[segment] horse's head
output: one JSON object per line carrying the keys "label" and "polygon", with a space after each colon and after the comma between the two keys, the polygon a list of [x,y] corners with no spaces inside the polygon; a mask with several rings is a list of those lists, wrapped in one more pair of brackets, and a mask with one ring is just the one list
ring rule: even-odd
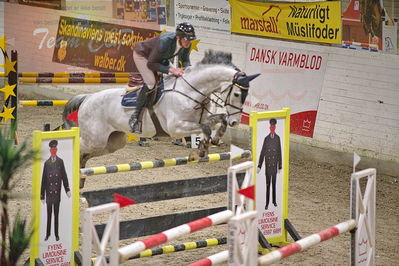
{"label": "horse's head", "polygon": [[250,81],[254,79],[261,74],[256,74],[248,76],[243,72],[238,71],[234,76],[232,83],[222,90],[222,97],[225,103],[227,115],[227,121],[229,126],[235,126],[239,123],[242,111],[242,107],[248,94],[249,89],[250,85]]}
{"label": "horse's head", "polygon": [[239,122],[243,104],[248,93],[250,81],[257,77],[259,74],[248,76],[237,68],[232,62],[232,54],[228,52],[207,50],[203,59],[192,68],[187,71],[187,83],[190,83],[189,90],[197,90],[193,95],[207,96],[206,100],[208,100],[211,94],[216,92],[221,93],[220,99],[224,101],[224,105],[227,115],[227,121],[230,126],[236,126]]}

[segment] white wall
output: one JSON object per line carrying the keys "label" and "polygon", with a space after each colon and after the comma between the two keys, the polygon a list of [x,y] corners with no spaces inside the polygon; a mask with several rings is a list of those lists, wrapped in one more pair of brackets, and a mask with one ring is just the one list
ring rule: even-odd
{"label": "white wall", "polygon": [[[218,32],[204,31],[197,31],[200,42],[198,46],[199,52],[193,52],[192,57],[193,64],[201,59],[205,50],[210,49],[229,51],[233,53],[233,62],[244,71],[246,44],[251,43],[317,51],[328,53],[329,57],[326,73],[321,95],[315,130],[313,138],[309,138],[292,135],[292,140],[318,147],[326,148],[338,151],[351,152],[355,151],[360,155],[386,160],[394,161],[399,163],[399,56],[363,51],[356,51],[333,47],[244,36],[226,34]],[[167,30],[173,31],[174,27],[166,27]],[[4,10],[1,2],[0,13]],[[4,22],[0,20],[0,24],[4,26]]]}
{"label": "white wall", "polygon": [[[317,51],[328,53],[328,62],[320,100],[315,130],[313,139],[296,135],[290,136],[293,141],[323,148],[346,152],[356,152],[360,155],[385,160],[399,162],[399,56],[365,51],[357,51],[341,48],[252,37],[226,34],[218,32],[198,31],[197,35],[200,40],[198,52],[193,51],[192,58],[193,64],[201,59],[205,50],[210,49],[229,51],[233,53],[233,62],[245,71],[245,58],[246,44],[251,43]],[[174,30],[171,26],[166,30]]]}

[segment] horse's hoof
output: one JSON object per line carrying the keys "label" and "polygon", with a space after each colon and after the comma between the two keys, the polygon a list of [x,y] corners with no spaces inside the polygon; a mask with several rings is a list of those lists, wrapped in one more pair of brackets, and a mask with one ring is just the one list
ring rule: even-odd
{"label": "horse's hoof", "polygon": [[211,144],[216,146],[220,146],[220,144],[219,140],[214,140],[216,141],[212,140],[211,143]]}
{"label": "horse's hoof", "polygon": [[140,141],[138,144],[140,145],[138,146],[145,147],[149,147],[150,146],[148,142],[144,141]]}
{"label": "horse's hoof", "polygon": [[80,189],[82,189],[84,188],[85,180],[86,178],[80,178],[80,187],[79,185]]}
{"label": "horse's hoof", "polygon": [[202,158],[206,156],[206,155],[205,151],[200,151],[199,153],[199,157]]}
{"label": "horse's hoof", "polygon": [[199,160],[199,158],[198,153],[194,152],[191,152],[188,158],[188,161],[192,161]]}

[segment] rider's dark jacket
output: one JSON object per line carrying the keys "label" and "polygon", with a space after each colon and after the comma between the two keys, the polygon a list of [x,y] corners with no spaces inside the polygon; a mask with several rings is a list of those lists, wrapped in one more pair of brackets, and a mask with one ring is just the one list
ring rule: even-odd
{"label": "rider's dark jacket", "polygon": [[[167,32],[150,39],[137,43],[135,47],[135,52],[144,57],[147,58],[148,62],[147,64],[148,68],[156,72],[162,72],[168,74],[170,66],[168,61],[176,56],[175,52],[177,43],[176,34],[173,32]],[[180,67],[185,67],[190,66],[190,62],[189,58],[190,54],[190,47],[188,48],[182,48],[177,51],[178,65]]]}

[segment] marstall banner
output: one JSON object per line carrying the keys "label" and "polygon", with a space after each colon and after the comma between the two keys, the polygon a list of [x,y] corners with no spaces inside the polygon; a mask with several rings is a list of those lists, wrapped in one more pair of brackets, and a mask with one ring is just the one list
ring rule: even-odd
{"label": "marstall banner", "polygon": [[52,61],[64,64],[87,68],[102,71],[127,72],[138,72],[134,63],[132,53],[136,43],[151,38],[160,32],[158,31],[93,21],[70,17],[61,16],[59,22],[57,33],[57,41],[54,50]]}
{"label": "marstall banner", "polygon": [[230,0],[232,12],[231,19],[231,32],[243,34],[296,40],[316,42],[336,44],[341,44],[341,5],[340,1],[317,2],[305,3],[279,3],[275,2],[267,3],[253,2],[238,0]]}
{"label": "marstall banner", "polygon": [[245,72],[253,74],[258,73],[262,73],[259,77],[251,82],[251,87],[249,91],[249,95],[244,104],[244,110],[242,122],[248,124],[248,114],[252,111],[258,111],[258,112],[279,110],[287,107],[291,109],[291,124],[290,128],[292,133],[309,137],[313,137],[313,135],[320,96],[325,74],[328,57],[328,54],[315,51],[297,49],[273,46],[263,46],[259,44],[247,44],[245,64]]}
{"label": "marstall banner", "polygon": [[194,0],[175,0],[175,21],[176,25],[179,23],[188,21],[194,25],[196,29],[210,30],[221,31],[230,33],[230,7],[227,1],[223,0],[204,0],[200,1]]}

